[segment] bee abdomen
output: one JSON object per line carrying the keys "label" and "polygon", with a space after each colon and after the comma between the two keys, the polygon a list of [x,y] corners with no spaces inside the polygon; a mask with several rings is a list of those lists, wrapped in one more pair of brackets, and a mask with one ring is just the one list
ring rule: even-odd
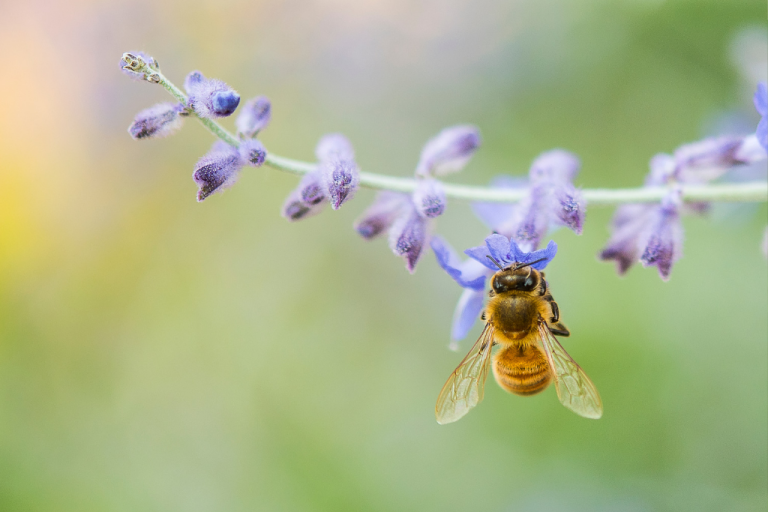
{"label": "bee abdomen", "polygon": [[511,346],[500,350],[494,357],[493,372],[498,384],[507,391],[523,396],[532,395],[542,391],[547,387],[551,380],[551,373],[548,362],[541,350],[534,346],[521,347]]}

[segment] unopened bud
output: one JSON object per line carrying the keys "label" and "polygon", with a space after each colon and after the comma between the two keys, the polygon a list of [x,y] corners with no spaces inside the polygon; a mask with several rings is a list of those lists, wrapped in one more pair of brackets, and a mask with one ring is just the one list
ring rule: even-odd
{"label": "unopened bud", "polygon": [[236,127],[239,135],[243,137],[254,137],[269,124],[271,117],[271,103],[266,97],[261,96],[247,101],[241,111],[236,120]]}
{"label": "unopened bud", "polygon": [[181,115],[184,111],[183,105],[170,103],[160,103],[138,113],[128,130],[131,135],[134,139],[155,138],[159,138],[164,137],[176,132],[181,127],[183,119]]}

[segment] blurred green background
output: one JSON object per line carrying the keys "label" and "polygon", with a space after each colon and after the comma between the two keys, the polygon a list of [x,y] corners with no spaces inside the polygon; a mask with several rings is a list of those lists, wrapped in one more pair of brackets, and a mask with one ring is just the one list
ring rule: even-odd
{"label": "blurred green background", "polygon": [[[595,256],[607,239],[611,208],[590,208],[583,237],[562,230],[553,235],[561,250],[547,273],[572,337],[563,344],[595,381],[606,405],[603,420],[583,420],[559,405],[553,389],[532,398],[510,396],[490,381],[484,403],[456,425],[437,426],[432,409],[439,389],[463,355],[446,350],[452,313],[461,291],[427,253],[413,277],[381,240],[366,244],[350,226],[374,195],[365,190],[341,210],[289,225],[278,213],[296,178],[271,169],[246,169],[235,188],[197,204],[191,169],[213,140],[200,124],[189,120],[182,132],[167,140],[134,142],[125,131],[137,111],[170,98],[161,88],[129,80],[117,71],[121,52],[142,49],[157,58],[167,76],[179,83],[192,68],[229,82],[246,98],[265,93],[273,102],[273,122],[261,138],[276,154],[307,160],[321,134],[339,130],[351,137],[364,170],[402,176],[412,174],[422,144],[444,126],[473,122],[482,128],[484,145],[456,182],[483,184],[499,173],[524,174],[536,154],[558,146],[575,152],[584,162],[577,184],[584,187],[638,186],[653,154],[734,126],[747,133],[758,121],[750,100],[758,79],[766,80],[766,14],[764,1],[435,1],[377,0],[205,2],[95,1],[33,1],[0,6],[0,462],[0,511],[534,511],[764,511],[768,506],[768,274],[759,246],[766,220],[766,205],[717,209],[710,218],[685,218],[685,255],[664,284],[653,269],[633,268],[625,279]],[[488,233],[463,202],[452,202],[437,228],[457,249],[475,245]]]}

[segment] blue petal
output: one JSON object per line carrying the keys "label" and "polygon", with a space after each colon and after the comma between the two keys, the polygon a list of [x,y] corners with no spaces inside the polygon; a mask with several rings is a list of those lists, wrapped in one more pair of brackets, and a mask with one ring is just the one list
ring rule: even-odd
{"label": "blue petal", "polygon": [[475,290],[484,290],[485,276],[484,274],[474,277],[472,276],[478,272],[467,273],[461,271],[468,266],[460,263],[457,255],[451,246],[439,236],[434,236],[431,242],[431,246],[435,254],[439,264],[460,286]]}
{"label": "blue petal", "polygon": [[768,89],[765,82],[759,82],[755,93],[753,99],[753,101],[757,111],[763,116],[768,115]]}
{"label": "blue petal", "polygon": [[480,263],[487,268],[488,268],[497,272],[498,268],[494,263],[489,260],[487,256],[490,255],[487,245],[483,245],[471,248],[464,251],[465,254]]}
{"label": "blue petal", "polygon": [[464,339],[478,318],[483,308],[483,292],[469,289],[467,289],[462,294],[456,307],[454,314],[451,336],[454,340]]}
{"label": "blue petal", "polygon": [[532,261],[543,260],[530,266],[538,270],[542,270],[550,263],[557,253],[557,245],[554,241],[550,241],[546,248],[541,250],[531,252],[526,254],[522,262],[525,263]]}
{"label": "blue petal", "polygon": [[505,266],[512,262],[510,259],[510,242],[508,238],[499,234],[492,234],[485,239],[490,255],[495,259],[503,266]]}
{"label": "blue petal", "polygon": [[764,149],[768,150],[768,118],[763,116],[757,127],[756,132],[756,136],[759,142]]}

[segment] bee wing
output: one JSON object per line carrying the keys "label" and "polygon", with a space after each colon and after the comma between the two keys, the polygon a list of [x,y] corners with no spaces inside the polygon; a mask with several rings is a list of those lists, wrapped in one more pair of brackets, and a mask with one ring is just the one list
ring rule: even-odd
{"label": "bee wing", "polygon": [[586,374],[569,355],[554,336],[544,321],[540,321],[538,326],[540,338],[547,358],[553,373],[558,398],[563,405],[583,417],[597,419],[602,416],[603,409],[600,396],[595,386]]}
{"label": "bee wing", "polygon": [[488,323],[474,346],[448,379],[441,391],[437,401],[435,410],[437,422],[443,424],[454,422],[464,416],[474,407],[482,401],[484,394],[484,387],[490,367],[494,328]]}

